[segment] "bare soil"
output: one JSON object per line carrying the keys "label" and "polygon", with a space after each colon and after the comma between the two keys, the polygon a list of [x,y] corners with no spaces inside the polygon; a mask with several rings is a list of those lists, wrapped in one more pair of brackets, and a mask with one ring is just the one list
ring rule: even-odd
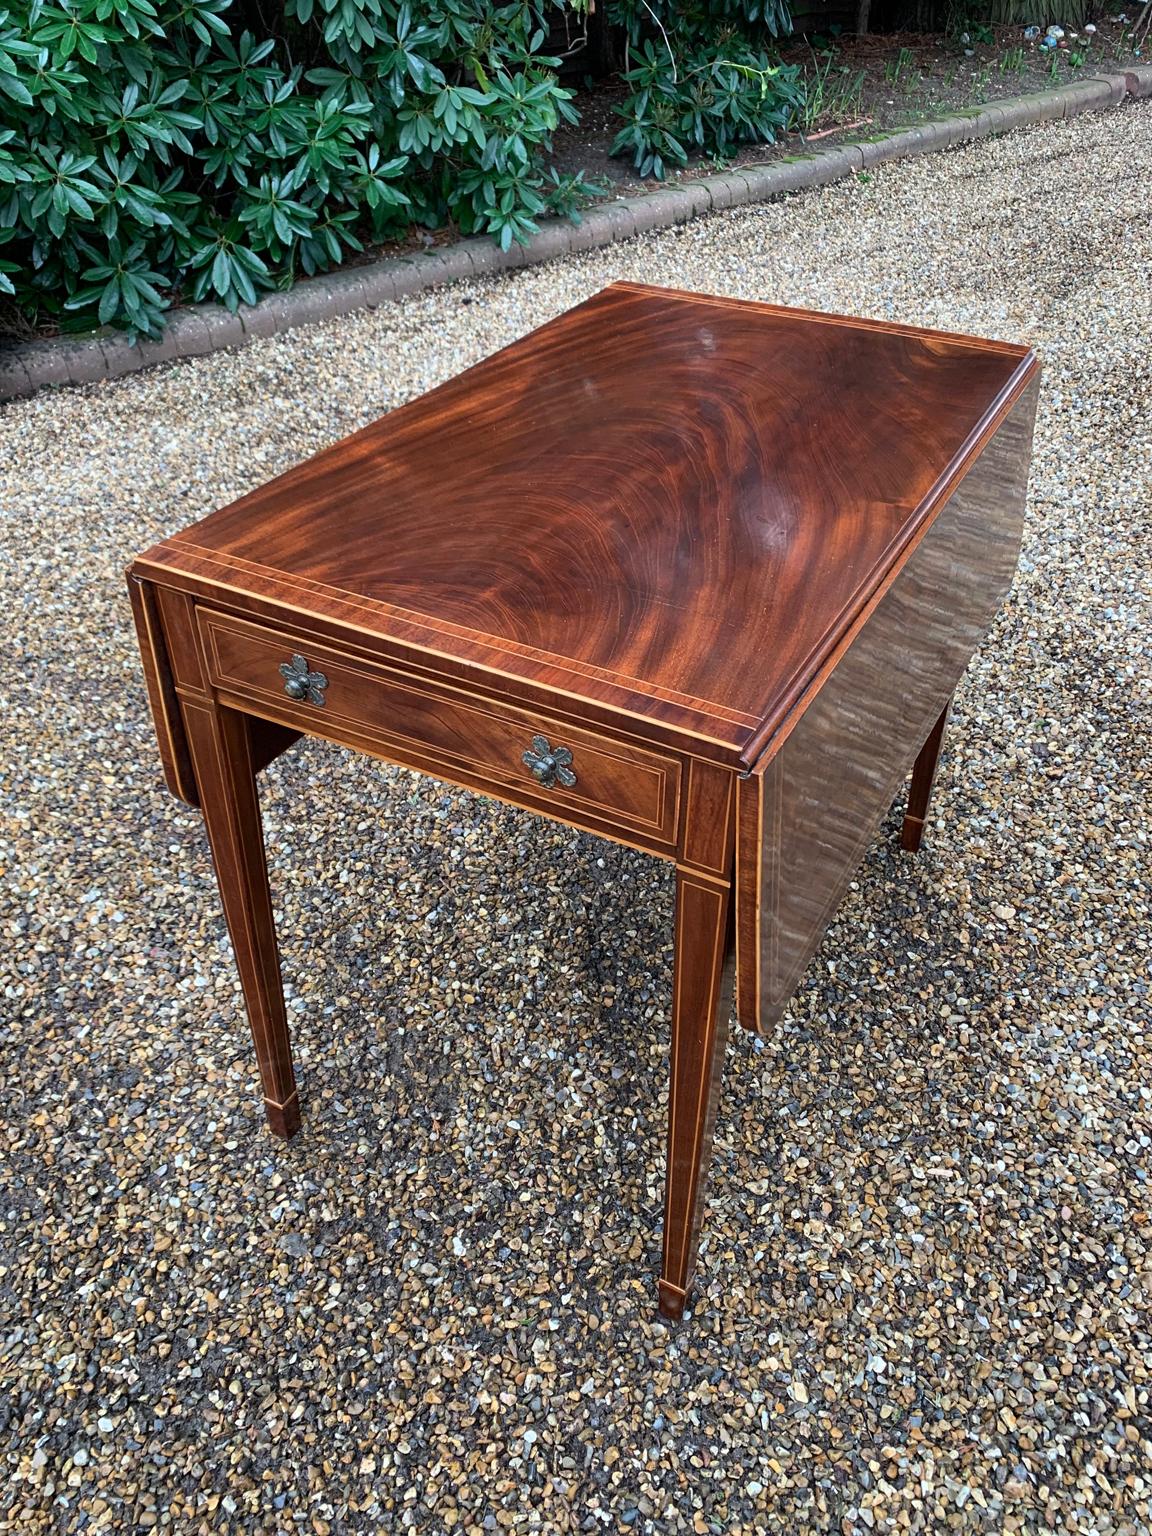
{"label": "bare soil", "polygon": [[[721,162],[700,155],[665,179],[673,183],[729,168],[760,164],[795,153],[809,143],[825,144],[860,138],[1076,80],[1139,60],[1130,43],[1130,27],[1141,11],[1138,3],[1125,14],[1099,17],[1094,35],[1067,36],[1064,50],[1041,51],[1038,41],[1026,42],[1020,26],[975,29],[965,43],[963,35],[892,33],[833,39],[797,40],[783,55],[785,62],[799,66],[809,83],[810,105],[805,121],[772,145],[745,145],[735,159]],[[611,144],[624,123],[617,110],[627,91],[616,81],[577,92],[580,122],[555,134],[553,164],[564,174],[583,170],[586,179],[604,188],[605,196],[630,196],[658,185],[637,175],[628,159],[611,156]]]}

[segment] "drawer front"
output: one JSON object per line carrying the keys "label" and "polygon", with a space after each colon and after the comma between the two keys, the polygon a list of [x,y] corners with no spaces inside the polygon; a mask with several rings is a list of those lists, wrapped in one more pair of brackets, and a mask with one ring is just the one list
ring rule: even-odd
{"label": "drawer front", "polygon": [[[467,786],[480,788],[595,830],[616,829],[640,843],[676,844],[680,773],[678,759],[546,718],[530,710],[493,702],[408,675],[385,664],[346,653],[333,646],[201,607],[197,617],[213,688],[259,706],[261,712],[305,732],[378,753],[400,763]],[[528,752],[550,784],[541,784],[524,758]],[[547,743],[534,748],[538,736]]]}

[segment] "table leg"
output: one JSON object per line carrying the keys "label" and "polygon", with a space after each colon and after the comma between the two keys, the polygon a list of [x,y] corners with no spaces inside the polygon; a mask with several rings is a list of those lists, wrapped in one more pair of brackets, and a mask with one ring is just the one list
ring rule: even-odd
{"label": "table leg", "polygon": [[668,1319],[680,1319],[690,1292],[731,1012],[734,962],[732,891],[724,886],[679,870],[677,878],[676,938],[662,1272],[659,1282],[660,1313]]}
{"label": "table leg", "polygon": [[922,747],[914,765],[906,813],[901,832],[901,844],[905,850],[915,852],[920,848],[940,754],[951,706],[950,699]]}
{"label": "table leg", "polygon": [[210,843],[223,907],[235,954],[257,1056],[269,1129],[280,1138],[290,1138],[300,1126],[300,1109],[295,1083],[267,872],[253,754],[253,736],[250,718],[234,710],[184,699],[182,705],[189,748]]}

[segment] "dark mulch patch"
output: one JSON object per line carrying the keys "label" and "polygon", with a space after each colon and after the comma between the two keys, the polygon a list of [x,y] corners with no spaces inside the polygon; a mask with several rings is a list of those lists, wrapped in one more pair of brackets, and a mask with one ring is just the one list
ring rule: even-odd
{"label": "dark mulch patch", "polygon": [[[831,68],[827,68],[830,48],[819,39],[797,41],[784,52],[785,62],[799,66],[809,79],[813,102],[804,128],[785,135],[774,145],[744,145],[730,166],[760,165],[803,148],[806,143],[833,144],[938,118],[998,100],[1064,84],[1135,61],[1126,26],[1114,16],[1099,18],[1091,44],[1068,39],[1068,49],[1055,56],[1024,40],[1021,26],[991,28],[991,41],[972,38],[968,44],[945,34],[889,33],[838,39],[831,43]],[[565,175],[582,170],[587,180],[603,185],[608,196],[630,196],[659,184],[637,177],[628,161],[612,157],[608,151],[623,121],[615,109],[625,98],[626,90],[614,81],[578,91],[575,102],[581,121],[556,133],[553,163]],[[668,180],[691,179],[714,172],[719,166],[712,158],[697,157]],[[1078,68],[1072,60],[1080,52],[1084,61]]]}

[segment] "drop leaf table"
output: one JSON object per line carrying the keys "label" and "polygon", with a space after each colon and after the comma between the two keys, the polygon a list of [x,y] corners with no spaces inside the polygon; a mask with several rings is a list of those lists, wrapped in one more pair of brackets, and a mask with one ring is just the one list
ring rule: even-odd
{"label": "drop leaf table", "polygon": [[677,887],[661,1311],[679,1317],[689,1293],[733,990],[739,1022],[763,1033],[779,1018],[871,838],[911,769],[904,847],[919,846],[950,697],[1008,590],[1018,556],[1038,381],[1037,360],[1021,346],[619,282],[544,327],[140,556],[128,576],[167,785],[203,813],[241,977],[271,1130],[289,1138],[300,1121],[261,830],[257,772],[302,735],[313,735],[499,798],[676,863]]}

